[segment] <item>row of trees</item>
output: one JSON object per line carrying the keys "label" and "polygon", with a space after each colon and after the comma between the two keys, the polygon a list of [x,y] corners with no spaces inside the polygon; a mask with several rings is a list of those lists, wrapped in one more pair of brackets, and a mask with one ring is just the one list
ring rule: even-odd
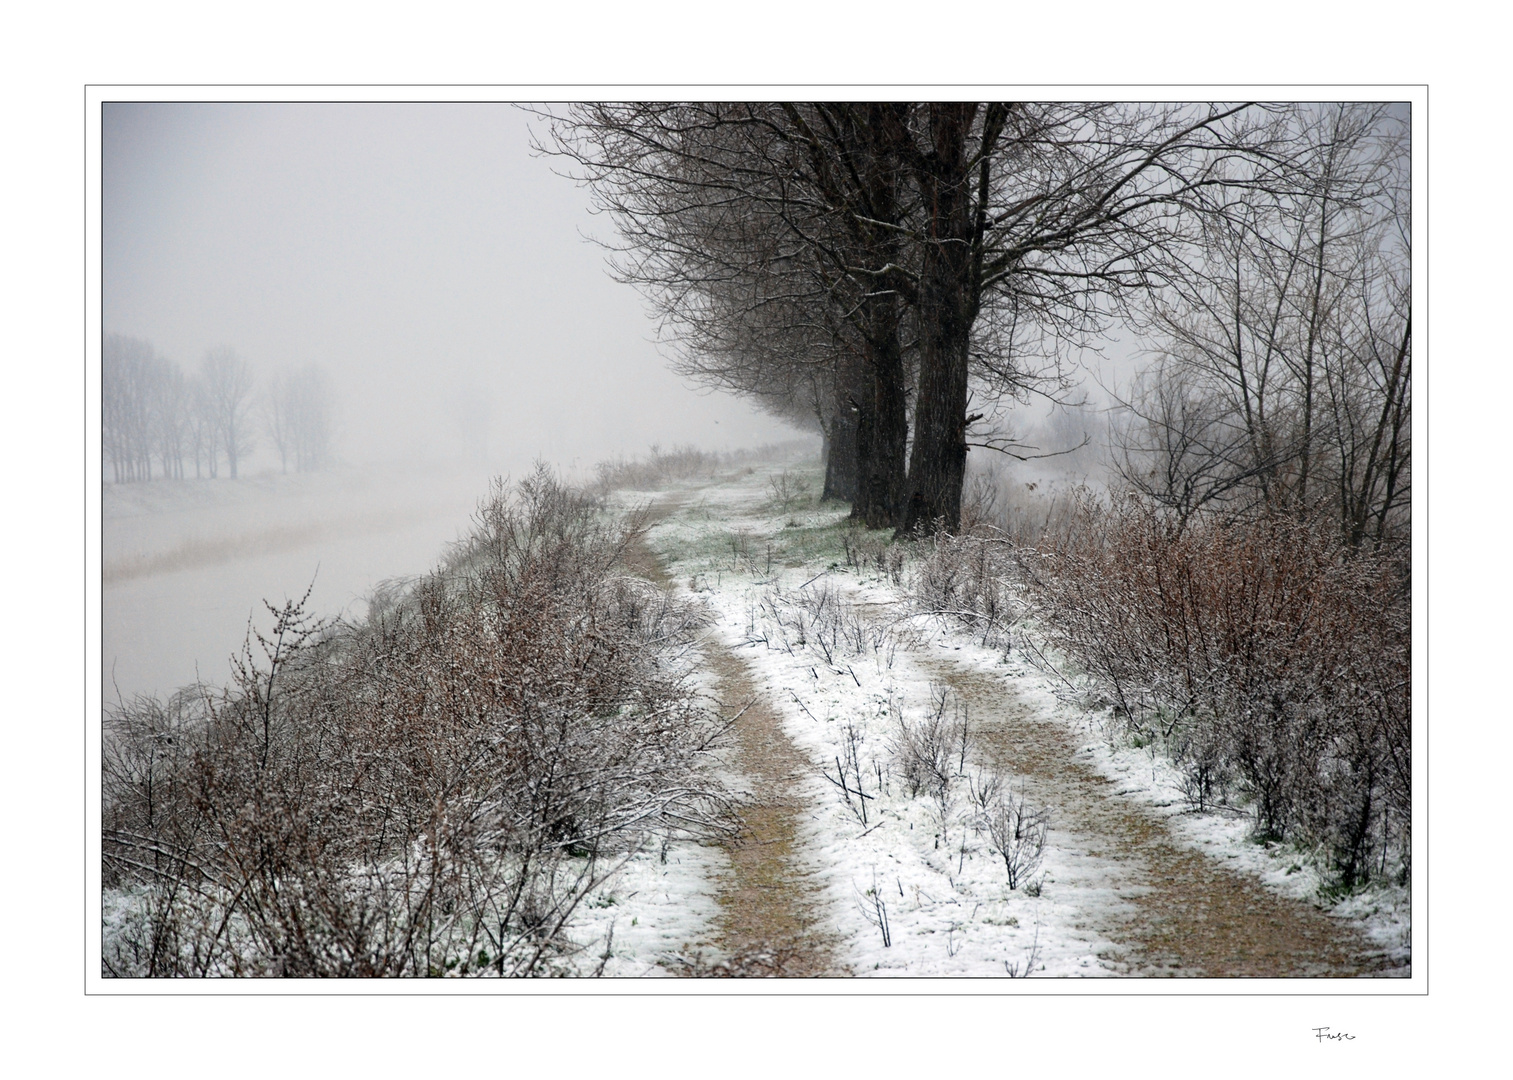
{"label": "row of trees", "polygon": [[1025,456],[1046,450],[980,434],[1002,403],[1071,392],[1069,356],[1116,328],[1145,348],[1146,370],[1114,394],[1114,491],[1038,522],[1027,548],[1008,543],[1010,507],[980,536],[937,535],[916,586],[926,610],[968,613],[977,626],[1000,626],[1007,581],[1017,579],[1043,630],[1143,740],[1160,741],[1183,770],[1196,808],[1237,799],[1254,810],[1256,835],[1325,851],[1334,883],[1347,890],[1375,878],[1409,879],[1411,842],[1410,397],[1411,313],[1408,116],[1398,107],[1371,104],[888,103],[586,105],[551,117],[549,151],[565,156],[619,230],[615,270],[647,294],[682,374],[758,398],[782,416],[810,415],[826,434],[827,494],[847,498],[866,525],[959,532],[966,456],[973,445]]}
{"label": "row of trees", "polygon": [[253,450],[259,426],[271,437],[284,471],[320,468],[329,455],[332,430],[332,396],[321,370],[314,365],[275,376],[259,396],[250,364],[227,347],[209,350],[195,373],[188,375],[173,361],[158,355],[150,342],[113,333],[105,338],[102,361],[102,447],[116,483],[187,476],[186,462],[192,461],[194,478],[218,477],[223,461],[232,479],[237,478],[240,465]]}
{"label": "row of trees", "polygon": [[780,415],[816,422],[826,436],[827,494],[852,499],[854,516],[872,526],[957,529],[967,452],[977,444],[1024,456],[1037,450],[983,435],[981,426],[1004,400],[1067,393],[1069,348],[1094,344],[1115,319],[1153,327],[1174,298],[1193,300],[1231,264],[1213,260],[1220,238],[1244,239],[1273,259],[1287,246],[1260,229],[1256,216],[1301,213],[1299,259],[1332,266],[1309,307],[1316,356],[1323,351],[1325,286],[1332,282],[1350,213],[1381,209],[1382,177],[1363,164],[1392,118],[1385,110],[1342,108],[1332,129],[1317,107],[1205,104],[852,102],[587,104],[548,114],[543,151],[563,157],[618,228],[614,269],[648,296],[680,372],[698,381],[756,397]]}

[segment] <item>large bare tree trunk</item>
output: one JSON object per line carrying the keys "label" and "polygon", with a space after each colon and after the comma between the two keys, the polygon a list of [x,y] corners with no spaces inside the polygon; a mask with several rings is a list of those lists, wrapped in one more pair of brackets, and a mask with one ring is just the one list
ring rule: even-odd
{"label": "large bare tree trunk", "polygon": [[939,103],[929,106],[931,148],[914,166],[925,208],[926,243],[922,255],[918,302],[920,367],[913,445],[909,464],[908,493],[899,532],[930,531],[939,526],[953,532],[959,528],[966,455],[969,343],[978,305],[976,250],[968,145],[976,104]]}
{"label": "large bare tree trunk", "polygon": [[857,414],[851,406],[849,393],[844,384],[838,379],[828,427],[825,433],[825,477],[822,498],[854,501],[858,489],[859,455]]}
{"label": "large bare tree trunk", "polygon": [[858,491],[853,503],[852,518],[873,529],[896,526],[904,498],[907,433],[907,415],[902,348],[898,332],[898,300],[892,293],[885,293],[867,299],[872,340],[867,341],[866,375],[857,402]]}
{"label": "large bare tree trunk", "polygon": [[[861,322],[866,343],[868,371],[867,396],[861,412],[864,429],[860,440],[861,488],[851,516],[871,529],[897,526],[906,496],[907,392],[900,334],[902,299],[888,278],[880,275],[872,279],[861,303]],[[895,104],[873,103],[860,107],[858,173],[868,225],[863,226],[874,272],[900,263],[900,234],[890,225],[901,220],[901,163],[889,121],[898,121],[907,110]]]}

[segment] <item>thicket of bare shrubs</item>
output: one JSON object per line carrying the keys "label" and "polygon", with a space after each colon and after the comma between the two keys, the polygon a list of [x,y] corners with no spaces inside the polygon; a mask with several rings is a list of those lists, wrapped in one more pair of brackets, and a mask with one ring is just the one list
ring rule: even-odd
{"label": "thicket of bare shrubs", "polygon": [[700,478],[712,478],[723,462],[720,454],[699,449],[690,445],[679,445],[665,451],[654,444],[646,457],[619,457],[597,463],[595,490],[602,494],[618,489],[641,490],[657,489],[671,482]]}
{"label": "thicket of bare shrubs", "polygon": [[942,531],[919,543],[918,559],[910,583],[911,605],[917,615],[932,616],[960,625],[977,635],[985,646],[1007,648],[1016,616],[1011,562],[1006,557],[1008,540],[981,524],[970,532],[955,536]]}
{"label": "thicket of bare shrubs", "polygon": [[1187,800],[1197,809],[1242,803],[1253,813],[1257,838],[1287,840],[1322,851],[1335,886],[1348,889],[1375,878],[1408,879],[1411,797],[1410,594],[1405,546],[1355,547],[1342,541],[1337,520],[1295,512],[1179,518],[1174,512],[1131,494],[1102,503],[1084,492],[1028,545],[982,522],[970,535],[934,538],[923,550],[910,587],[917,610],[943,612],[991,640],[990,628],[1013,623],[1008,614],[1017,597],[1029,605],[1040,633],[1076,664],[1140,740],[1160,743],[1184,770]]}
{"label": "thicket of bare shrubs", "polygon": [[320,627],[299,601],[277,609],[273,632],[248,642],[231,687],[121,703],[106,713],[103,785],[104,882],[108,893],[104,973],[123,976],[220,975],[342,976],[472,974],[529,975],[561,970],[580,949],[566,934],[575,907],[628,855],[656,836],[725,834],[732,820],[724,791],[700,766],[720,728],[686,684],[681,654],[704,617],[699,610],[619,571],[626,546],[642,526],[636,519],[607,522],[591,499],[560,484],[543,467],[511,491],[498,486],[480,507],[473,536],[413,588],[375,599],[368,620],[354,626]]}
{"label": "thicket of bare shrubs", "polygon": [[1042,621],[1058,646],[1081,665],[1133,727],[1166,741],[1189,775],[1189,796],[1199,805],[1222,801],[1231,782],[1246,794],[1254,812],[1258,836],[1325,845],[1339,884],[1348,888],[1392,869],[1406,881],[1410,814],[1410,619],[1407,568],[1401,554],[1342,546],[1331,522],[1278,514],[1246,520],[1201,519],[1179,529],[1170,513],[1129,497],[1105,506],[1086,505],[1076,526],[1027,557],[1029,587]]}

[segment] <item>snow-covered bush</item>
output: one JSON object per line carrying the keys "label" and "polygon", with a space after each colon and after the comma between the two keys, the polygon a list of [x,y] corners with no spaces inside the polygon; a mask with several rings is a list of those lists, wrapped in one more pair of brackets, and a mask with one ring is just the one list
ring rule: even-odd
{"label": "snow-covered bush", "polygon": [[705,619],[700,609],[621,573],[622,558],[641,525],[635,518],[606,522],[592,501],[540,469],[510,492],[498,486],[480,507],[472,536],[411,591],[382,599],[362,624],[329,628],[311,622],[299,601],[276,610],[273,633],[248,642],[232,686],[157,702],[139,699],[112,710],[107,722],[104,821],[105,881],[119,893],[103,950],[107,975],[339,975],[544,974],[572,956],[566,927],[580,901],[626,856],[657,836],[726,834],[733,825],[725,792],[701,764],[720,728],[690,687],[682,654]]}
{"label": "snow-covered bush", "polygon": [[1406,880],[1410,802],[1410,620],[1407,568],[1398,554],[1345,548],[1330,525],[1277,514],[1246,520],[1194,519],[1183,526],[1159,509],[1128,496],[1105,505],[1084,501],[1077,522],[1020,555],[1038,619],[1058,647],[1077,662],[1136,731],[1164,742],[1189,769],[1193,801],[1212,802],[1233,775],[1254,812],[1257,835],[1325,846],[1339,885],[1348,888],[1387,871],[1391,859],[1399,876]]}
{"label": "snow-covered bush", "polygon": [[946,687],[931,684],[931,705],[920,718],[911,722],[900,709],[895,712],[895,736],[892,748],[893,765],[912,798],[925,793],[939,800],[953,787],[956,778],[966,776],[966,766],[972,742],[966,707]]}
{"label": "snow-covered bush", "polygon": [[1005,865],[1009,888],[1013,890],[1024,884],[1040,865],[1049,831],[1050,809],[1031,807],[1022,792],[998,795],[987,808],[985,820],[990,837]]}
{"label": "snow-covered bush", "polygon": [[1008,647],[1016,610],[1010,584],[1013,574],[1009,542],[989,529],[981,526],[976,533],[952,536],[942,530],[920,544],[920,557],[909,581],[909,598],[916,614],[939,617],[973,631],[986,647]]}

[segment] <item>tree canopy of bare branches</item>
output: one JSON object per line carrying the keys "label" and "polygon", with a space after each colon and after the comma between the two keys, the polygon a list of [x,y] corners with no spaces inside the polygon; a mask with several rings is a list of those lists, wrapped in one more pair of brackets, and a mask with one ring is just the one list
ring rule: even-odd
{"label": "tree canopy of bare branches", "polygon": [[[619,230],[612,261],[621,278],[642,287],[675,350],[674,365],[695,379],[792,406],[796,387],[833,386],[831,417],[854,413],[858,513],[869,525],[896,524],[906,531],[958,527],[969,431],[984,416],[969,413],[973,382],[990,398],[1066,389],[1065,348],[1092,340],[1134,295],[1160,287],[1206,215],[1235,197],[1293,182],[1283,159],[1289,148],[1274,111],[1249,104],[886,103],[588,104],[548,117],[550,152],[565,156]],[[914,393],[912,440],[906,403]],[[830,454],[850,449],[832,437]]]}
{"label": "tree canopy of bare branches", "polygon": [[1387,105],[1300,106],[1288,113],[1288,181],[1231,201],[1205,217],[1190,256],[1145,297],[1143,324],[1153,340],[1153,364],[1125,397],[1126,420],[1117,449],[1124,484],[1173,509],[1184,522],[1196,513],[1250,514],[1264,509],[1330,514],[1351,546],[1378,545],[1404,532],[1409,495],[1411,327],[1407,198],[1408,141],[1405,122]]}

